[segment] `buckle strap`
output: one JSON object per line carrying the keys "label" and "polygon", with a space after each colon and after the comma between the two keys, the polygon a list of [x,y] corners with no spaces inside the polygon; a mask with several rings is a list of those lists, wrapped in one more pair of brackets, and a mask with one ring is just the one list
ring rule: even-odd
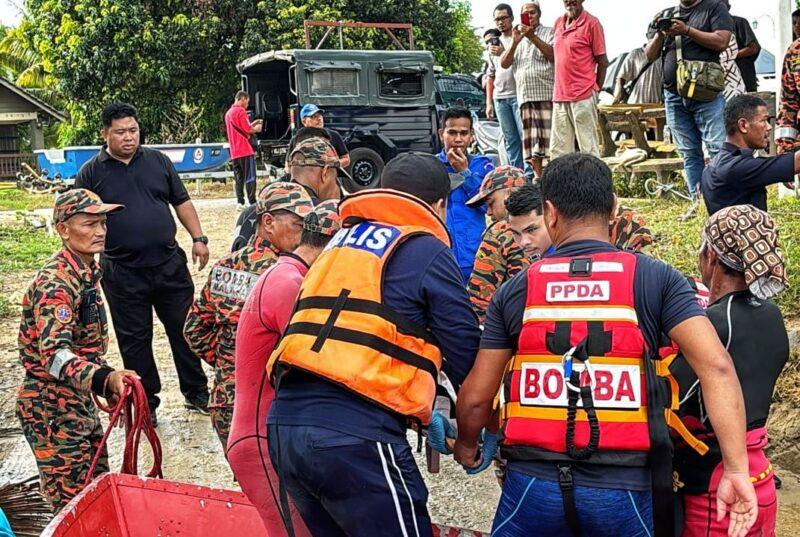
{"label": "buckle strap", "polygon": [[[367,347],[428,373],[433,377],[434,381],[438,380],[438,367],[431,360],[388,341],[378,336],[354,330],[333,326],[327,333],[327,339],[339,341]],[[289,325],[283,337],[296,334],[302,335],[317,336],[321,334],[321,330],[326,326],[318,323],[304,322],[297,322]]]}
{"label": "buckle strap", "polygon": [[704,455],[709,451],[709,447],[704,442],[693,435],[676,413],[669,409],[665,409],[664,414],[666,424],[673,430],[694,450],[700,455]]}
{"label": "buckle strap", "polygon": [[570,464],[557,464],[558,474],[558,481],[562,496],[562,501],[566,522],[572,534],[576,537],[580,535],[580,528],[574,494],[574,482]]}

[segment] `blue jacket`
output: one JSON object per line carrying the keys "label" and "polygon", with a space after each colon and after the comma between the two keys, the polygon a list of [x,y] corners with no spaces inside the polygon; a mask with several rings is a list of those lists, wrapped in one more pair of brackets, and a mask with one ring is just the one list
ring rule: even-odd
{"label": "blue jacket", "polygon": [[[446,226],[451,236],[453,252],[462,274],[465,285],[469,280],[473,267],[476,254],[486,227],[485,214],[485,207],[471,208],[466,206],[466,202],[478,193],[481,184],[486,174],[494,169],[492,158],[481,155],[470,155],[469,170],[464,172],[465,182],[451,192],[448,200]],[[442,151],[437,156],[445,165],[449,173],[456,173],[447,161],[446,153]]]}

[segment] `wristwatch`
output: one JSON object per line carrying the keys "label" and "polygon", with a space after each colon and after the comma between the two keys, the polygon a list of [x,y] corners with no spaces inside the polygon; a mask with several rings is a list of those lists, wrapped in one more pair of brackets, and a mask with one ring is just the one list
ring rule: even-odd
{"label": "wristwatch", "polygon": [[203,235],[200,236],[192,238],[193,243],[202,243],[206,245],[207,245],[209,241],[207,236]]}

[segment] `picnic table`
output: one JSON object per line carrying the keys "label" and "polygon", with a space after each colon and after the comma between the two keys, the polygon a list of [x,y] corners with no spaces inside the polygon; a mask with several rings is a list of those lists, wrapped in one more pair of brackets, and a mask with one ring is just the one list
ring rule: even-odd
{"label": "picnic table", "polygon": [[[599,127],[602,145],[601,156],[610,157],[615,155],[619,147],[636,147],[645,151],[650,156],[654,156],[658,153],[668,155],[676,150],[673,145],[664,143],[663,134],[666,123],[666,115],[664,106],[660,104],[618,104],[614,105],[598,105]],[[615,142],[611,132],[623,132],[629,135],[630,139],[619,142]],[[646,134],[649,129],[654,129],[654,140],[648,142]]]}

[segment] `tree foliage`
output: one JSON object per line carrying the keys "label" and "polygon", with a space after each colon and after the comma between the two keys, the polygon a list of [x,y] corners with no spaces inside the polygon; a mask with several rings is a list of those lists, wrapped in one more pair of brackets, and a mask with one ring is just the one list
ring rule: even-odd
{"label": "tree foliage", "polygon": [[[125,100],[138,106],[143,129],[149,142],[175,138],[168,135],[175,118],[168,117],[172,110],[191,111],[194,130],[208,140],[222,137],[221,118],[240,82],[234,64],[250,55],[273,49],[304,48],[303,19],[348,20],[371,22],[412,22],[415,26],[416,48],[431,50],[446,72],[471,72],[480,67],[480,45],[469,24],[469,5],[459,0],[398,0],[386,3],[357,0],[45,0],[27,0],[27,14],[15,35],[33,56],[29,66],[63,96],[72,122],[62,128],[62,143],[96,143],[100,108],[111,100]],[[383,31],[361,30],[345,33],[345,47],[362,49],[393,47],[390,39]],[[332,40],[325,46],[338,46],[338,38]]]}

